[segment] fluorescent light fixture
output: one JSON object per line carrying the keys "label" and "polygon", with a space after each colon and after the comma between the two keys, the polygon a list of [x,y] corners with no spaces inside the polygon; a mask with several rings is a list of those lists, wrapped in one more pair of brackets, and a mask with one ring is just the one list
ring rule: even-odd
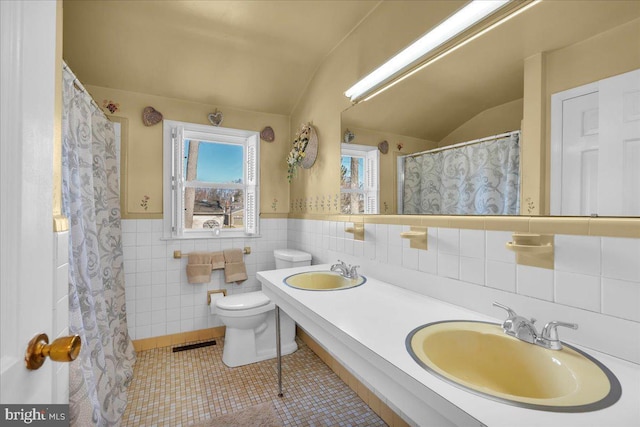
{"label": "fluorescent light fixture", "polygon": [[511,0],[474,0],[450,17],[397,54],[389,60],[359,81],[345,92],[345,96],[349,97],[352,102],[356,102],[373,89],[404,71],[432,51],[490,15]]}

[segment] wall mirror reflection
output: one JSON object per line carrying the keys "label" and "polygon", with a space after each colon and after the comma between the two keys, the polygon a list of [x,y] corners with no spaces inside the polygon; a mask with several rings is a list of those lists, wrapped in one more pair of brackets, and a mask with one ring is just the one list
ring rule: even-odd
{"label": "wall mirror reflection", "polygon": [[[640,216],[640,207],[622,201],[640,199],[640,129],[640,72],[632,73],[640,67],[640,1],[543,1],[429,65],[369,100],[351,106],[342,113],[342,131],[352,144],[376,147],[385,141],[389,152],[380,155],[378,209],[380,214],[483,214]],[[616,95],[593,96],[612,77],[628,75],[616,88]],[[616,149],[602,149],[612,138],[598,133],[600,129],[621,129],[617,136]],[[573,119],[574,135],[562,134],[563,123]],[[577,108],[575,98],[590,94],[590,100]],[[562,208],[562,197],[573,199],[571,208]]]}

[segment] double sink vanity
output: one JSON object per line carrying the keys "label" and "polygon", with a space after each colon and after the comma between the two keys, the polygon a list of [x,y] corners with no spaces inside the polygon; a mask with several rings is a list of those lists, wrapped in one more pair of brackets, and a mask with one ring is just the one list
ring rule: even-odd
{"label": "double sink vanity", "polygon": [[586,351],[558,340],[557,326],[576,326],[551,322],[539,336],[532,323],[506,307],[508,318],[499,320],[358,274],[357,270],[336,264],[259,272],[258,276],[265,294],[373,393],[411,425],[456,426],[608,426],[636,426],[640,424],[640,369],[637,365],[590,349]]}

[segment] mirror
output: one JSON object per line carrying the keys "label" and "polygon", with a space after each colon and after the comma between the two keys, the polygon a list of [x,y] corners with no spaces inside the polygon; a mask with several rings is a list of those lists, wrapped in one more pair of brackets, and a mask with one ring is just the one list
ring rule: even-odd
{"label": "mirror", "polygon": [[352,144],[375,146],[384,141],[388,143],[388,154],[380,154],[380,214],[398,214],[396,157],[525,128],[521,142],[521,172],[520,214],[549,214],[551,131],[551,95],[560,92],[640,68],[640,1],[585,1],[544,1],[451,53],[371,99],[346,109],[342,114],[342,132],[353,132]]}

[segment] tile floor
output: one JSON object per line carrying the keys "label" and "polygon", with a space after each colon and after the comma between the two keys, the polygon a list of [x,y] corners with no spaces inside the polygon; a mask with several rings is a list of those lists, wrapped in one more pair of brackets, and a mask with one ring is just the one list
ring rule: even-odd
{"label": "tile floor", "polygon": [[328,367],[303,343],[298,339],[299,348],[295,353],[283,357],[283,398],[277,397],[277,375],[275,359],[235,368],[228,368],[222,362],[223,339],[217,339],[217,345],[173,353],[171,348],[162,348],[138,352],[134,378],[128,392],[129,403],[122,422],[122,427],[167,426],[176,427],[185,426],[217,416],[237,411],[260,403],[273,402],[279,416],[285,426],[387,426],[384,422]]}

